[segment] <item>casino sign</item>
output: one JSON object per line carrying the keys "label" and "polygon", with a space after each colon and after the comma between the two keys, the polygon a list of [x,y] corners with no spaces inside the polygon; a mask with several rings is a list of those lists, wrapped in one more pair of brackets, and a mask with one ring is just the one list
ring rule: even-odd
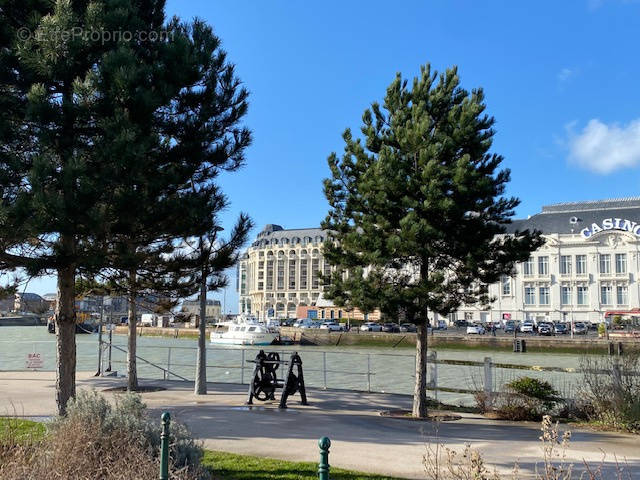
{"label": "casino sign", "polygon": [[612,230],[626,231],[633,234],[638,237],[640,237],[640,224],[626,219],[614,218],[606,218],[601,221],[600,224],[596,223],[592,223],[590,227],[583,228],[580,233],[584,239],[588,239],[593,236],[599,233]]}

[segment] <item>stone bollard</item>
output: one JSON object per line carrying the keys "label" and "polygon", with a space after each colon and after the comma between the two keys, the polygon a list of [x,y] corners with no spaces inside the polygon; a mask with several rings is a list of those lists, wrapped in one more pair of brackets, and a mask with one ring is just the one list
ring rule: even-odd
{"label": "stone bollard", "polygon": [[320,459],[318,467],[318,480],[329,480],[329,474],[330,466],[328,460],[329,453],[329,449],[331,445],[331,440],[327,437],[322,437],[318,443],[320,450]]}
{"label": "stone bollard", "polygon": [[160,452],[160,469],[159,480],[169,480],[169,437],[170,415],[168,412],[164,412],[161,417],[162,421],[161,443]]}

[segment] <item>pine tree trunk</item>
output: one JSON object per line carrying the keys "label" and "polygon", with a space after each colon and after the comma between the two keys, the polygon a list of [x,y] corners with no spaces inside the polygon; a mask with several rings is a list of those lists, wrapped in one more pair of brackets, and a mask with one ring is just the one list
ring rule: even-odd
{"label": "pine tree trunk", "polygon": [[127,357],[128,379],[128,391],[135,391],[138,389],[137,368],[136,360],[137,332],[136,292],[135,284],[136,282],[136,271],[131,271],[129,275],[129,287],[130,289],[128,301],[129,305],[128,314],[128,352]]}
{"label": "pine tree trunk", "polygon": [[56,337],[57,341],[56,358],[56,401],[59,415],[65,415],[68,400],[75,396],[76,356],[76,346],[75,331],[76,327],[75,316],[75,269],[72,265],[58,271],[57,287],[58,287],[55,318]]}
{"label": "pine tree trunk", "polygon": [[203,268],[200,289],[200,314],[199,327],[198,348],[196,372],[195,394],[202,395],[207,395],[206,362],[206,312],[207,276],[207,272]]}
{"label": "pine tree trunk", "polygon": [[428,335],[427,320],[426,318],[417,325],[416,361],[415,386],[413,400],[413,405],[412,416],[418,418],[427,418],[427,343]]}

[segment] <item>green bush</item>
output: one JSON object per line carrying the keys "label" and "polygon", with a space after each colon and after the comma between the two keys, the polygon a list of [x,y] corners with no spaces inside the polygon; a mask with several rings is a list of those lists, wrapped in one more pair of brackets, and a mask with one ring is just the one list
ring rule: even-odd
{"label": "green bush", "polygon": [[505,385],[506,391],[492,395],[491,404],[492,411],[500,418],[519,421],[524,420],[540,420],[542,416],[552,413],[556,406],[561,400],[558,393],[549,382],[530,377],[521,377],[510,382]]}
{"label": "green bush", "polygon": [[508,383],[506,386],[515,393],[531,398],[539,400],[549,409],[553,408],[556,403],[560,400],[559,394],[557,391],[549,382],[530,377],[522,377]]}
{"label": "green bush", "polygon": [[606,334],[606,328],[604,323],[600,323],[598,326],[598,332],[599,336],[605,336]]}

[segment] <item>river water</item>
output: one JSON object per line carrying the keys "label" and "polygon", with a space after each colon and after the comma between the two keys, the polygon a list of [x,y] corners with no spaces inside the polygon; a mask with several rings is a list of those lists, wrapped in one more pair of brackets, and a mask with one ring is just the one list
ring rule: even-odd
{"label": "river water", "polygon": [[[282,359],[295,350],[302,357],[305,380],[307,386],[408,394],[413,393],[414,377],[414,352],[413,348],[365,347],[319,347],[298,345],[294,346],[262,347],[267,351],[279,351]],[[195,339],[138,336],[138,374],[140,378],[158,379],[165,378],[165,369],[170,371],[169,379],[180,379],[176,376],[194,380],[197,343]],[[0,327],[0,371],[26,370],[26,358],[29,353],[39,353],[43,361],[42,370],[55,370],[55,337],[47,332],[46,326],[32,327]],[[481,362],[488,356],[493,362],[532,366],[575,368],[580,364],[581,354],[551,353],[531,353],[519,354],[501,351],[492,351],[442,349],[436,352],[439,360],[464,360]],[[207,376],[209,381],[231,383],[247,383],[251,376],[253,364],[246,361],[253,359],[259,347],[214,346],[209,344],[207,348]],[[499,391],[503,383],[525,375],[548,380],[566,397],[574,397],[580,394],[576,386],[582,377],[579,373],[544,372],[498,368],[492,369],[492,387]],[[429,377],[437,376],[437,385],[450,388],[481,389],[484,381],[484,366],[437,365],[437,373],[430,367]],[[98,366],[98,334],[76,335],[77,349],[77,370],[82,371],[95,371]],[[112,370],[122,374],[126,372],[126,335],[114,335],[111,354]],[[460,404],[472,404],[472,396],[467,394],[438,392],[438,398],[443,401]],[[103,366],[107,367],[108,355],[105,351]]]}

